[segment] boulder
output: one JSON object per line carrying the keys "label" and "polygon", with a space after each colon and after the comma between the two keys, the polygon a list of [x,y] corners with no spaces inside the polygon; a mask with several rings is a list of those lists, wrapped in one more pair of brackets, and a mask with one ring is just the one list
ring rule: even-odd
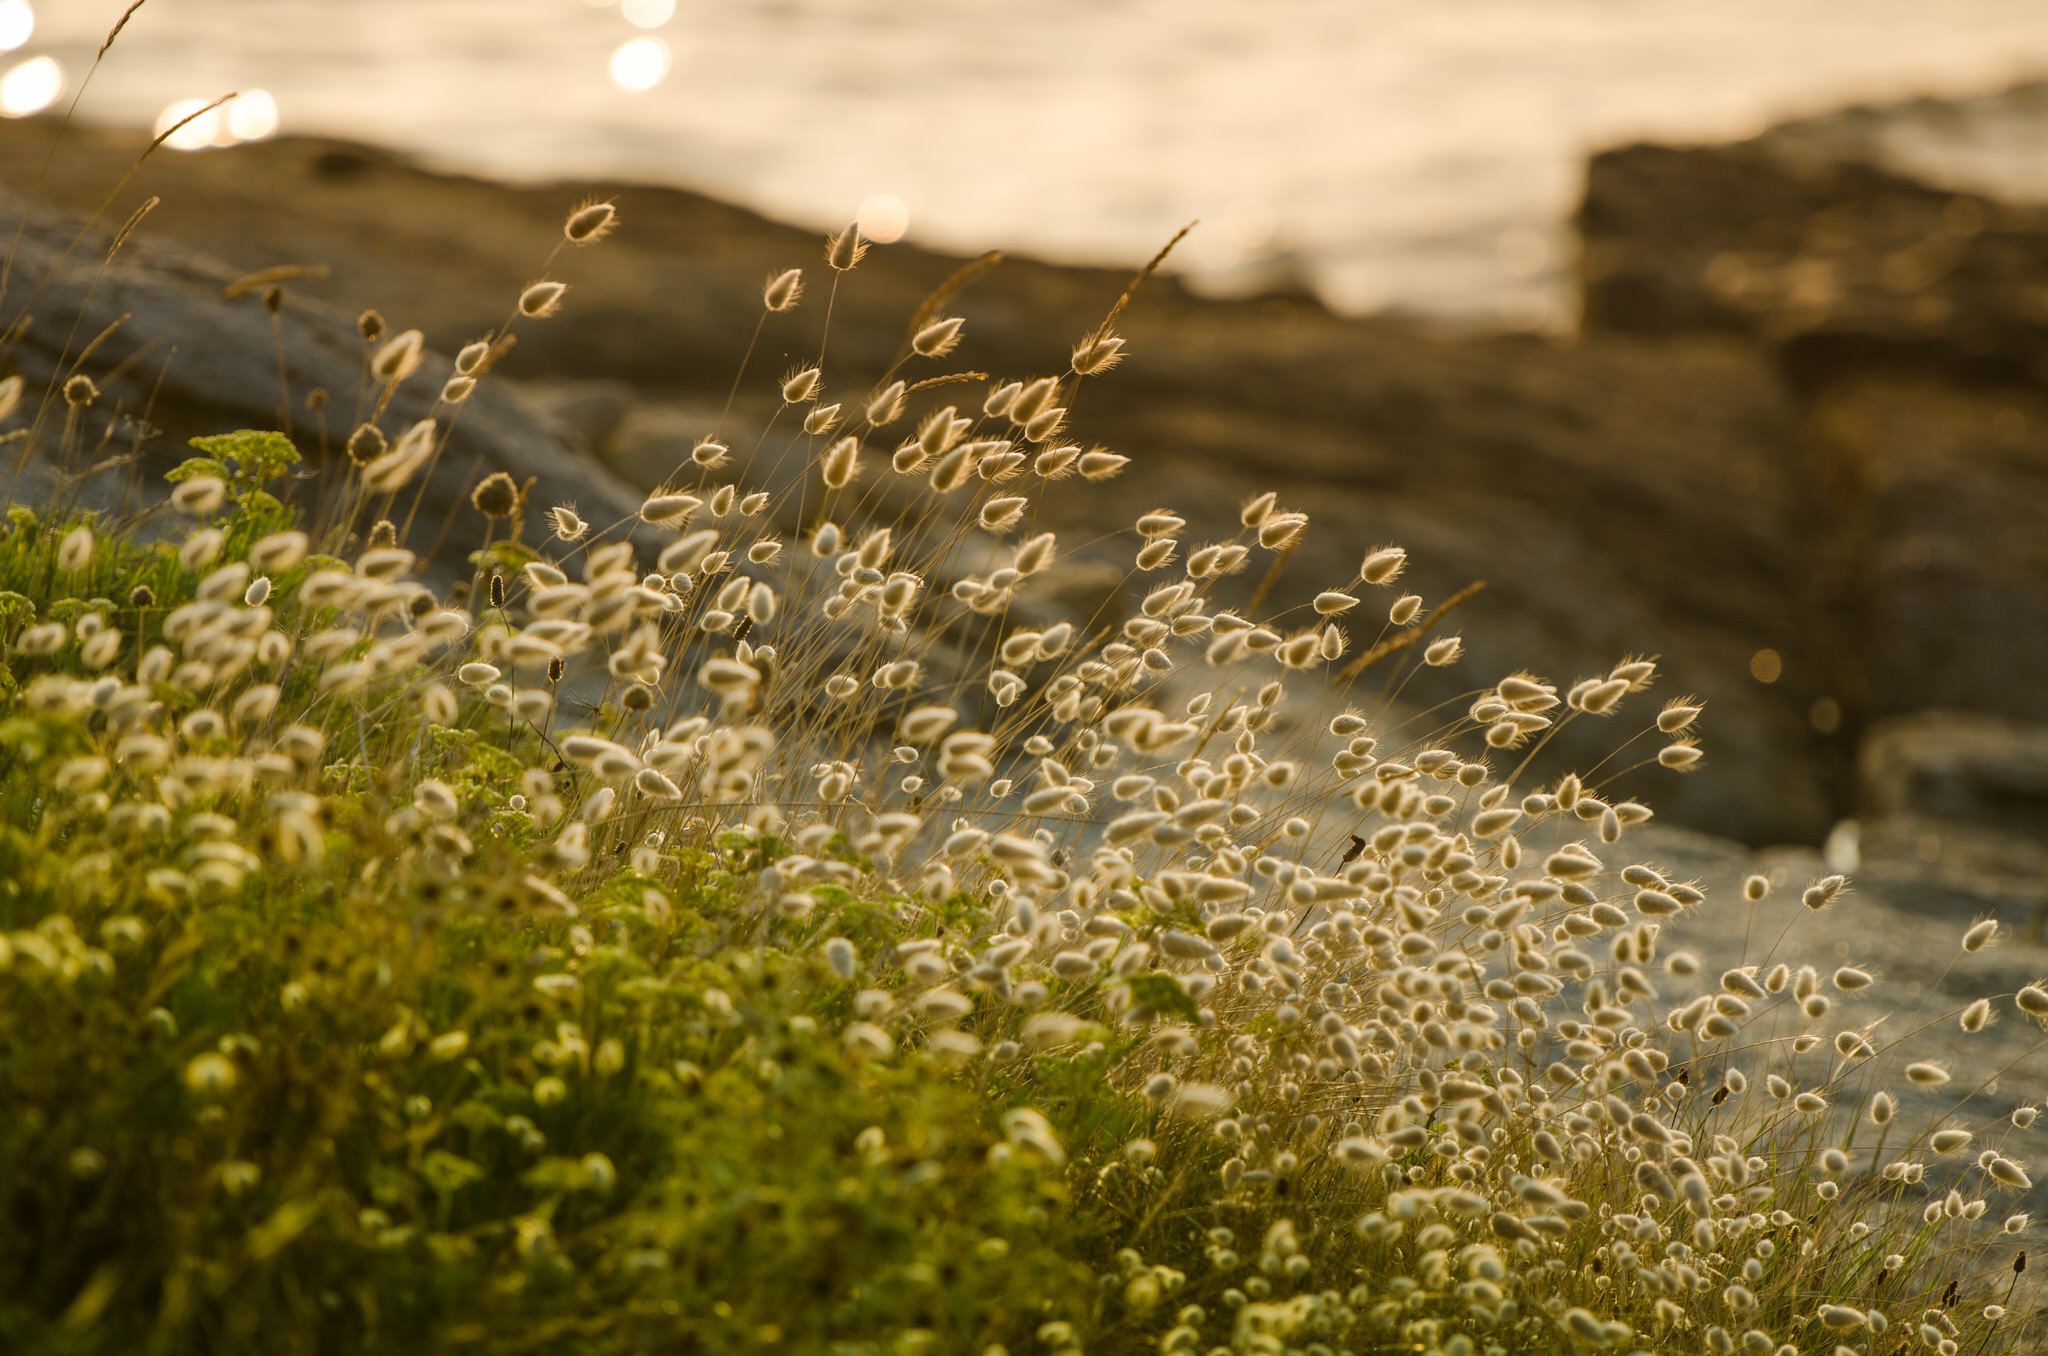
{"label": "boulder", "polygon": [[2039,392],[1958,385],[1934,379],[1869,375],[1838,383],[1815,397],[1807,423],[1807,456],[1815,495],[1827,508],[1820,525],[1821,562],[1812,578],[1810,607],[1816,635],[1828,637],[1834,672],[1831,683],[1853,726],[1934,706],[2048,722],[2048,537],[2048,402]]}
{"label": "boulder", "polygon": [[1590,330],[1643,336],[1712,331],[1748,335],[1768,344],[1799,389],[1814,390],[1846,375],[1868,371],[1938,373],[1978,383],[2048,382],[2048,208],[2002,203],[1977,194],[1934,187],[1898,172],[1764,140],[1713,147],[1628,146],[1593,156],[1578,220],[1584,325]]}
{"label": "boulder", "polygon": [[1874,818],[1908,816],[1960,822],[1983,830],[2036,838],[2048,845],[2048,725],[1966,712],[1927,711],[1885,720],[1872,728],[1858,752],[1858,781],[1863,813]]}
{"label": "boulder", "polygon": [[[293,434],[308,464],[286,491],[306,498],[347,467],[343,447],[360,412],[377,399],[364,383],[367,347],[351,314],[289,295],[275,317],[265,308],[261,287],[236,290],[239,271],[138,230],[112,251],[112,232],[55,210],[0,197],[0,217],[23,223],[11,257],[7,318],[30,317],[6,359],[32,390],[15,422],[31,429],[18,446],[26,462],[15,496],[44,502],[63,492],[102,508],[161,497],[161,472],[185,457],[188,437],[242,427],[283,428]],[[409,544],[447,564],[483,541],[487,523],[469,504],[469,492],[483,476],[501,470],[532,486],[538,505],[572,501],[601,522],[631,515],[640,496],[621,480],[575,456],[512,395],[487,380],[457,412],[435,402],[454,365],[447,356],[429,351],[414,376],[395,391],[379,423],[391,435],[432,414],[451,430],[445,452],[423,478],[409,517]],[[92,378],[100,393],[67,447],[61,398],[38,415],[42,394],[78,372]],[[394,505],[395,517],[414,501],[407,492]]]}
{"label": "boulder", "polygon": [[2048,205],[1999,202],[1959,186],[1966,174],[1936,186],[1900,172],[1909,129],[1930,129],[1959,145],[1973,119],[2011,130],[2046,107],[2047,85],[2023,87],[1966,109],[1961,101],[1909,101],[1893,108],[1848,110],[1722,147],[1631,146],[1593,157],[1581,213],[1584,316],[1590,333],[1662,343],[1681,335],[1739,335],[1755,342],[1781,375],[1797,409],[1790,520],[1808,543],[1804,570],[1785,576],[1820,724],[1834,728],[1836,757],[1872,722],[1930,707],[2048,721],[2048,530],[2041,506],[2048,501]]}

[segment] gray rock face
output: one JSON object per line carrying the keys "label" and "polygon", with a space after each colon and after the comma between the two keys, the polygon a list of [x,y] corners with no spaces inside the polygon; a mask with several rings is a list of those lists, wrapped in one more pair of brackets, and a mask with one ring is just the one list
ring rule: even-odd
{"label": "gray rock face", "polygon": [[1634,146],[1594,156],[1579,216],[1585,323],[1592,328],[1640,335],[1712,330],[1752,335],[1775,347],[1789,375],[1805,389],[1872,367],[1953,374],[1975,381],[2036,382],[2048,376],[2048,316],[2039,301],[2048,264],[2048,211],[1936,188],[1869,164],[1828,159],[1766,141],[1723,147]]}
{"label": "gray rock face", "polygon": [[[1819,912],[1801,906],[1801,893],[1829,868],[1809,849],[1776,849],[1754,854],[1721,840],[1652,826],[1627,837],[1628,860],[1650,863],[1671,879],[1696,881],[1708,901],[1664,927],[1660,952],[1690,951],[1702,964],[1695,979],[1658,978],[1666,1003],[1715,990],[1724,971],[1749,966],[1760,980],[1778,965],[1814,967],[1829,1008],[1820,1018],[1807,1018],[1785,993],[1758,1005],[1758,1025],[1741,1037],[1741,1057],[1758,1056],[1763,1069],[1807,1085],[1833,1080],[1826,1093],[1854,1162],[1867,1166],[1878,1135],[1862,1116],[1871,1093],[1889,1090],[1902,1105],[1886,1158],[1936,1126],[1964,1128],[2013,1156],[2039,1163],[2038,1138],[2048,1131],[2048,1119],[2021,1134],[2006,1119],[2019,1107],[2039,1107],[2048,1090],[2042,1028],[2014,1008],[2011,995],[2048,971],[2038,912],[1979,875],[1923,861],[1914,850],[1921,837],[1864,833],[1864,860],[1845,891]],[[1938,1197],[1953,1182],[1969,1196],[1991,1196],[1994,1219],[2048,1204],[2048,1180],[2021,1197],[1998,1190],[1960,1154],[1929,1166],[1929,1194]],[[1996,944],[1970,953],[1962,948],[1963,933],[1983,918],[1998,918],[2003,932]],[[1946,1085],[1918,1087],[1901,1075],[1906,1063],[1934,1061],[1950,1072]],[[1832,1040],[1843,1031],[1861,1032],[1877,1053],[1866,1061],[1838,1057]],[[1962,1029],[1960,1014],[1979,997],[1992,1000],[1992,1020],[1975,1033]],[[1771,895],[1756,905],[1742,899],[1741,881],[1754,873],[1772,882]],[[1875,978],[1873,986],[1849,991],[1833,983],[1834,972],[1846,965]],[[1804,1055],[1795,1044],[1803,1034],[1822,1038]],[[1720,1053],[1706,1045],[1700,1054],[1711,1068]]]}
{"label": "gray rock face", "polygon": [[1930,711],[1884,721],[1872,729],[1859,752],[1858,771],[1864,814],[1873,817],[1915,816],[1962,822],[1981,830],[2039,838],[2048,846],[2048,726],[1978,714]]}
{"label": "gray rock face", "polygon": [[1830,506],[1810,597],[1816,631],[1832,636],[1833,687],[1862,720],[1877,720],[1931,706],[2048,721],[2048,608],[2048,405],[2039,392],[1873,374],[1840,380],[1815,396],[1807,426],[1808,460],[1816,493]]}
{"label": "gray rock face", "polygon": [[[378,399],[364,378],[367,352],[351,314],[291,297],[273,322],[257,288],[229,297],[237,271],[139,231],[108,260],[111,231],[85,228],[68,214],[0,197],[0,219],[23,222],[4,306],[10,323],[25,312],[32,320],[6,356],[32,389],[15,421],[34,430],[15,450],[30,454],[17,496],[46,500],[68,484],[88,503],[105,506],[160,497],[162,471],[188,455],[187,438],[245,427],[289,428],[307,461],[297,486],[307,498],[347,468],[343,447],[359,416]],[[485,382],[460,409],[437,405],[437,394],[453,371],[451,359],[430,350],[416,374],[397,389],[379,422],[390,436],[430,415],[452,430],[445,451],[421,480],[411,542],[444,560],[482,543],[486,521],[468,503],[469,490],[485,475],[500,469],[533,486],[537,503],[576,502],[600,522],[631,514],[640,496],[613,475],[577,456],[501,387]],[[63,451],[64,402],[55,396],[39,415],[41,396],[81,372],[100,388],[69,457]],[[308,409],[307,396],[323,391],[324,409]],[[402,514],[413,499],[410,486],[393,507]]]}
{"label": "gray rock face", "polygon": [[[1790,454],[1810,550],[1805,573],[1787,580],[1825,692],[1850,739],[1872,722],[1933,706],[2043,721],[2048,713],[2048,478],[2048,209],[1930,186],[1855,158],[1883,152],[1882,129],[1933,116],[1916,102],[1892,114],[1862,109],[1723,148],[1632,147],[1594,157],[1581,216],[1586,324],[1595,331],[1646,336],[1709,332],[1746,335],[1777,365],[1800,413]],[[2041,90],[2032,87],[2005,102],[2039,107]]]}

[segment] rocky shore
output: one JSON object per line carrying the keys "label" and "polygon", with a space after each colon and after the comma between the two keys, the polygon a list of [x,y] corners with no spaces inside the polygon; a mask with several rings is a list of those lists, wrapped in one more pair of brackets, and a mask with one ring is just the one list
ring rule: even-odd
{"label": "rocky shore", "polygon": [[[2048,884],[2048,212],[1928,184],[1853,159],[1839,137],[1769,135],[1739,146],[1620,148],[1592,159],[1581,217],[1584,326],[1573,338],[1449,337],[1408,321],[1338,317],[1300,294],[1219,303],[1157,279],[1122,321],[1131,358],[1075,411],[1080,431],[1134,458],[1123,478],[1052,503],[1055,525],[1088,540],[1162,504],[1219,530],[1243,499],[1267,488],[1314,519],[1281,584],[1294,591],[1348,578],[1365,548],[1390,540],[1410,547],[1416,589],[1432,602],[1484,579],[1459,618],[1476,675],[1527,667],[1567,682],[1633,653],[1660,654],[1666,688],[1706,699],[1709,761],[1699,774],[1650,786],[1674,858],[1709,876],[1774,862],[1787,879],[1819,868],[1818,845],[1860,866],[1859,911],[1820,940],[1895,965],[1938,1003],[1952,932],[1974,915],[2000,916],[2015,936],[1998,961],[2021,982],[2048,970],[2041,928]],[[367,146],[291,138],[196,156],[155,155],[123,183],[144,142],[134,133],[74,128],[36,191],[5,300],[9,320],[38,285],[34,324],[3,359],[41,382],[114,321],[84,364],[132,412],[147,408],[136,465],[163,465],[191,433],[280,420],[279,333],[296,430],[331,449],[347,434],[363,356],[353,317],[371,307],[445,354],[497,325],[557,242],[564,211],[590,195],[617,198],[617,236],[558,265],[573,291],[561,315],[530,326],[462,417],[459,445],[426,493],[434,546],[479,535],[463,490],[480,466],[535,477],[537,502],[575,502],[593,518],[623,517],[718,422],[772,271],[821,263],[816,236],[681,190],[589,184],[513,187],[440,174]],[[1004,377],[1056,372],[1122,289],[1126,274],[1009,260],[978,278],[951,306],[967,322],[961,364]],[[887,367],[920,300],[965,261],[904,245],[876,248],[834,295],[826,368],[832,395],[852,395]],[[768,379],[818,352],[823,305],[809,304],[767,325],[724,435],[737,446],[765,427],[775,407]],[[0,124],[0,179],[13,220],[50,146],[50,124]],[[1079,552],[1063,581],[1079,603],[1100,599],[1122,573],[1121,552]],[[292,265],[275,331],[257,289],[222,298],[237,276]],[[150,195],[162,200],[104,274],[105,237]],[[95,234],[66,257],[77,224],[120,184]],[[325,434],[303,397],[326,388]],[[1571,762],[1599,757],[1592,742],[1556,751]],[[42,318],[80,314],[76,335]],[[1456,689],[1411,691],[1421,706]]]}

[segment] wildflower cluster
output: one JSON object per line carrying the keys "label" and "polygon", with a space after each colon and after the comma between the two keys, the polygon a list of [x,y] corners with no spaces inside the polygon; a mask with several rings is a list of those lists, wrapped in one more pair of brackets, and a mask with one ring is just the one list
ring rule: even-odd
{"label": "wildflower cluster", "polygon": [[[499,474],[474,487],[490,532],[456,580],[421,562],[404,500],[510,331],[463,348],[434,418],[386,430],[380,412],[420,365],[424,338],[365,320],[368,419],[348,438],[348,474],[309,532],[267,488],[298,456],[282,435],[234,434],[176,473],[171,537],[16,506],[0,551],[5,763],[0,769],[0,1095],[26,1112],[0,1133],[0,1171],[25,1227],[0,1248],[0,1326],[193,1351],[255,1344],[282,1322],[334,1345],[555,1333],[578,1350],[634,1350],[685,1335],[704,1349],[1255,1352],[1848,1351],[2011,1349],[2009,1303],[2031,1108],[1996,1126],[1941,1122],[1886,1151],[1897,1101],[1874,1081],[1890,1043],[1828,1019],[1870,975],[1770,959],[1711,976],[1664,931],[1711,902],[1629,845],[1651,812],[1622,788],[1700,763],[1697,701],[1643,713],[1602,768],[1535,784],[1529,762],[1568,723],[1626,720],[1657,673],[1639,657],[1568,685],[1511,673],[1423,715],[1354,693],[1361,673],[1454,668],[1449,606],[1401,590],[1405,552],[1359,543],[1359,570],[1294,607],[1267,607],[1274,568],[1312,523],[1266,494],[1212,541],[1166,507],[1136,518],[1121,612],[1068,616],[1033,593],[1060,565],[1059,498],[1127,464],[1069,432],[1076,390],[1124,356],[1113,313],[1056,374],[925,371],[967,338],[945,291],[915,317],[898,364],[868,391],[831,402],[822,358],[776,380],[779,409],[757,447],[737,456],[713,428],[630,522],[598,526],[555,504],[527,546],[525,492]],[[865,247],[852,227],[827,242],[828,286],[849,285]],[[798,310],[805,280],[792,268],[765,285],[764,318]],[[617,223],[605,204],[572,215],[565,241],[595,242]],[[544,321],[567,291],[543,280],[518,297],[519,319]],[[2048,1020],[2048,992],[2031,985],[2000,1001]],[[1836,904],[1844,879],[1807,888],[1806,908]],[[1992,1019],[1989,997],[1956,1014],[1967,1033]],[[1947,1072],[1922,1060],[1903,1076],[1932,1088]]]}

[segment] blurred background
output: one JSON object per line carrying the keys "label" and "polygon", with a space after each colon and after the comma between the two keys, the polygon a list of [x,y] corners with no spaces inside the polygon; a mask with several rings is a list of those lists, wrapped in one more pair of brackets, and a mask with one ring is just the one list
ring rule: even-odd
{"label": "blurred background", "polygon": [[[1204,221],[1174,260],[1202,289],[1233,294],[1298,285],[1344,313],[1396,308],[1488,325],[1564,330],[1576,319],[1569,220],[1590,151],[1630,139],[1728,140],[1853,101],[1989,91],[2048,68],[2048,7],[2031,0],[1728,0],[1705,6],[1662,0],[439,0],[149,0],[96,78],[82,117],[149,127],[233,90],[244,99],[194,125],[173,144],[202,147],[279,131],[351,137],[422,154],[431,164],[527,182],[568,175],[678,184],[820,229],[867,203],[875,232],[954,251],[1017,250],[1068,263],[1134,264],[1191,218]],[[0,0],[0,46],[11,50],[0,109],[16,115],[69,97],[126,0]],[[1913,128],[1887,150],[1960,186],[2041,189],[2048,134],[1985,117],[1972,127]]]}

